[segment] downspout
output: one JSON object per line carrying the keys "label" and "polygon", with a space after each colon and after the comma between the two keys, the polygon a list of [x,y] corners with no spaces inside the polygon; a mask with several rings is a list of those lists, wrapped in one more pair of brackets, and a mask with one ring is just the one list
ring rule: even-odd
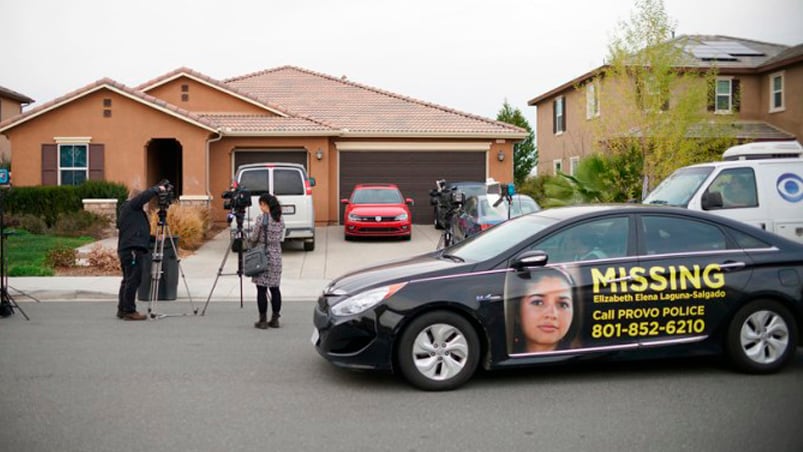
{"label": "downspout", "polygon": [[212,196],[210,190],[210,183],[209,179],[210,175],[210,144],[219,141],[224,137],[220,130],[215,130],[218,136],[215,138],[209,139],[206,141],[205,158],[205,187],[206,195],[208,199],[208,203],[211,205]]}

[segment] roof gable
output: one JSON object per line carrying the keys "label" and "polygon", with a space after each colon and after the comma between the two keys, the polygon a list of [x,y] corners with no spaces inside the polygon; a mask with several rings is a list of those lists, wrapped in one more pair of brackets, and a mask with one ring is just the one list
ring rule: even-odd
{"label": "roof gable", "polygon": [[34,102],[34,100],[22,94],[4,87],[0,86],[0,97],[4,97],[13,100],[22,104],[29,104]]}

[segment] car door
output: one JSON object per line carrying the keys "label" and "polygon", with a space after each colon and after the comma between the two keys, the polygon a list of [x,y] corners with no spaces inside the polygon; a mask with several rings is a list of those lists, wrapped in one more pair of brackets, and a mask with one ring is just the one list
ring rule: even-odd
{"label": "car door", "polygon": [[716,223],[680,215],[660,214],[644,214],[639,216],[638,225],[639,267],[633,270],[621,287],[633,296],[634,300],[620,316],[618,329],[636,332],[641,345],[670,344],[703,340],[712,333],[741,297],[751,275],[752,263],[747,253],[731,240],[723,228]]}
{"label": "car door", "polygon": [[[546,356],[567,358],[577,354],[638,347],[638,339],[622,333],[613,327],[619,307],[627,302],[627,297],[617,293],[617,281],[632,272],[639,264],[635,251],[634,216],[617,214],[568,225],[530,246],[528,250],[546,252],[549,265],[508,273],[505,286],[505,311],[508,353],[511,358],[526,360]],[[587,236],[598,243],[596,253],[583,252],[574,245],[574,237]],[[551,342],[551,349],[545,346]]]}

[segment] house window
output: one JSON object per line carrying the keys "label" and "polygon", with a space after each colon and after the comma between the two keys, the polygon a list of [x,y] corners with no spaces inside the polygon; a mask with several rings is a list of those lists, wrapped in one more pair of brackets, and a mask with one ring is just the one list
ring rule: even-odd
{"label": "house window", "polygon": [[553,103],[553,133],[558,134],[562,133],[566,130],[565,107],[565,97],[559,96]]}
{"label": "house window", "polygon": [[562,160],[558,159],[559,160],[553,160],[553,174],[557,175],[558,173],[562,171]]}
{"label": "house window", "polygon": [[731,113],[733,108],[732,78],[717,78],[716,82],[715,103],[715,113]]}
{"label": "house window", "polygon": [[79,185],[87,180],[88,172],[88,145],[84,144],[59,144],[59,185]]}
{"label": "house window", "polygon": [[586,84],[586,118],[591,119],[599,116],[600,112],[599,107],[599,100],[598,96],[597,85],[593,82]]}
{"label": "house window", "polygon": [[576,156],[570,158],[570,170],[569,174],[573,176],[575,176],[577,172],[577,169],[579,165],[580,158]]}
{"label": "house window", "polygon": [[770,112],[784,111],[784,72],[780,73],[772,74],[770,77]]}

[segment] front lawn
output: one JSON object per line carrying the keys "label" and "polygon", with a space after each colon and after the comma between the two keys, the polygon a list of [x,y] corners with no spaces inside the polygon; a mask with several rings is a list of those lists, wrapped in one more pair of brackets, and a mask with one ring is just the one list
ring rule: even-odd
{"label": "front lawn", "polygon": [[5,248],[8,276],[51,276],[55,274],[54,269],[46,264],[46,259],[49,251],[55,248],[63,247],[76,248],[96,240],[91,237],[61,237],[49,235],[35,235],[23,230],[5,230],[8,235]]}

